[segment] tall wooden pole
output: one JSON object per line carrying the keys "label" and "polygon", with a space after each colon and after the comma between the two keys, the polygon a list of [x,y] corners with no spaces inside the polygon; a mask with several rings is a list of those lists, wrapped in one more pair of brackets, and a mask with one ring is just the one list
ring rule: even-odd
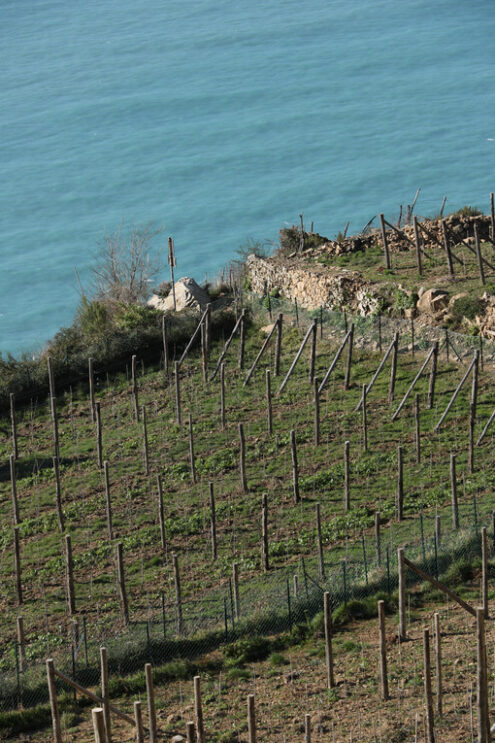
{"label": "tall wooden pole", "polygon": [[19,455],[18,449],[17,428],[16,424],[15,405],[15,397],[14,393],[10,393],[10,415],[11,425],[12,447],[12,452],[15,459],[17,459]]}
{"label": "tall wooden pole", "polygon": [[378,607],[379,629],[379,646],[381,695],[383,700],[388,700],[389,696],[388,674],[387,667],[386,640],[385,606],[383,600],[378,600]]}
{"label": "tall wooden pole", "polygon": [[109,465],[107,460],[104,460],[103,465],[104,472],[105,490],[106,515],[107,527],[107,532],[110,542],[113,538],[112,512],[111,501],[110,480],[109,473]]}
{"label": "tall wooden pole", "polygon": [[212,555],[212,559],[214,562],[217,558],[217,548],[216,525],[216,513],[214,491],[214,487],[213,482],[209,482],[210,517],[211,545]]}
{"label": "tall wooden pole", "polygon": [[76,608],[74,584],[73,571],[73,566],[72,543],[70,534],[66,534],[65,539],[65,550],[66,572],[66,588],[67,606],[70,617],[75,614]]}
{"label": "tall wooden pole", "polygon": [[332,618],[329,592],[324,592],[324,621],[325,643],[326,672],[327,674],[327,685],[328,689],[333,689],[335,685],[332,639],[333,632],[332,623]]}
{"label": "tall wooden pole", "polygon": [[266,573],[269,569],[269,563],[268,540],[268,514],[267,495],[265,492],[262,497],[262,517],[261,521],[262,541],[262,563],[263,569]]}
{"label": "tall wooden pole", "polygon": [[126,627],[129,625],[129,613],[127,595],[125,583],[125,579],[123,559],[122,548],[122,543],[120,542],[116,546],[117,564],[118,584],[119,594],[123,619]]}
{"label": "tall wooden pole", "polygon": [[423,631],[424,663],[424,679],[425,697],[427,713],[427,737],[428,743],[435,743],[434,726],[433,704],[431,678],[430,646],[429,631],[426,627]]}
{"label": "tall wooden pole", "polygon": [[293,486],[293,497],[294,503],[298,503],[300,499],[299,487],[298,464],[295,432],[293,428],[290,432],[291,450],[292,464]]}

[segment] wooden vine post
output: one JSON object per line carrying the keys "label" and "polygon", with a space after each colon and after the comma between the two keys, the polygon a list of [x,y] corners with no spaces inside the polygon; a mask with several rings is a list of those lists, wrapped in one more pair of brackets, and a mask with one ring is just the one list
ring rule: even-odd
{"label": "wooden vine post", "polygon": [[442,716],[442,698],[443,694],[441,654],[441,638],[439,612],[434,612],[434,619],[435,643],[435,661],[437,685],[437,703],[436,707],[438,716]]}
{"label": "wooden vine post", "polygon": [[397,451],[398,456],[397,459],[397,521],[400,522],[404,519],[404,495],[403,472],[403,447],[398,444]]}
{"label": "wooden vine post", "polygon": [[180,575],[177,554],[172,554],[173,565],[174,579],[176,598],[177,620],[177,634],[182,635],[184,630],[183,623],[182,603],[181,588]]}
{"label": "wooden vine post", "polygon": [[25,647],[26,647],[24,626],[23,617],[18,615],[16,624],[17,634],[17,643],[19,655],[18,654],[19,662],[19,671],[22,672],[26,669],[26,656]]}
{"label": "wooden vine post", "polygon": [[104,474],[105,490],[106,517],[107,525],[107,532],[110,542],[113,538],[112,512],[111,499],[110,480],[109,473],[109,464],[107,460],[104,460],[103,465]]}
{"label": "wooden vine post", "polygon": [[261,547],[262,559],[262,564],[264,572],[269,571],[269,562],[268,539],[268,514],[267,495],[265,492],[262,497],[262,516],[261,521],[262,543]]}
{"label": "wooden vine post", "polygon": [[244,368],[245,348],[246,318],[246,312],[244,308],[241,313],[240,322],[240,343],[239,348],[238,367],[241,372]]}
{"label": "wooden vine post", "polygon": [[57,457],[53,457],[53,466],[55,478],[55,500],[59,529],[63,534],[64,528],[64,517],[62,507],[61,487],[60,480],[59,463]]}
{"label": "wooden vine post", "polygon": [[416,463],[420,465],[421,459],[421,448],[420,425],[420,412],[419,397],[419,393],[416,393],[415,397],[414,406],[415,432],[416,454]]}
{"label": "wooden vine post", "polygon": [[345,440],[344,449],[344,509],[346,512],[350,510],[350,442]]}
{"label": "wooden vine post", "polygon": [[244,427],[242,423],[238,423],[238,427],[240,446],[239,464],[241,487],[244,494],[248,492],[247,480],[246,476],[245,453],[245,440]]}
{"label": "wooden vine post", "polygon": [[210,513],[210,523],[211,543],[212,559],[214,562],[217,558],[217,547],[216,524],[216,510],[215,505],[214,486],[213,482],[209,482],[209,491]]}
{"label": "wooden vine post", "polygon": [[375,539],[376,545],[376,552],[377,566],[381,568],[381,545],[380,522],[380,512],[376,510],[374,518]]}
{"label": "wooden vine post", "polygon": [[476,615],[477,662],[477,698],[478,720],[478,743],[489,743],[491,739],[489,717],[488,675],[487,668],[487,660],[485,630],[485,624],[483,608],[476,608]]}
{"label": "wooden vine post", "polygon": [[104,711],[101,707],[96,707],[91,710],[95,743],[108,743],[109,740],[106,734],[105,726]]}
{"label": "wooden vine post", "polygon": [[109,678],[108,669],[108,662],[107,649],[104,647],[100,647],[100,670],[101,692],[103,703],[104,728],[106,736],[107,743],[111,743],[111,726],[110,703]]}
{"label": "wooden vine post", "polygon": [[317,330],[317,324],[316,322],[312,325],[311,346],[310,352],[309,375],[309,383],[312,384],[314,379],[315,368],[316,354]]}
{"label": "wooden vine post", "polygon": [[314,386],[314,442],[317,447],[320,443],[320,406],[319,385],[319,381],[317,377],[315,377],[313,382]]}
{"label": "wooden vine post", "polygon": [[432,362],[430,370],[429,386],[428,391],[428,401],[427,405],[429,410],[433,409],[436,379],[438,359],[438,354],[439,346],[438,341],[435,341],[433,347]]}
{"label": "wooden vine post", "polygon": [[458,501],[457,494],[456,462],[456,454],[452,453],[450,455],[450,471],[451,493],[452,515],[452,529],[459,529]]}
{"label": "wooden vine post", "polygon": [[396,376],[398,356],[399,334],[396,330],[392,344],[392,357],[390,377],[389,390],[389,403],[393,402],[394,396]]}
{"label": "wooden vine post", "polygon": [[239,620],[240,614],[240,607],[239,584],[239,568],[238,563],[233,563],[233,568],[232,575],[234,594],[234,608],[235,618]]}
{"label": "wooden vine post", "polygon": [[157,502],[159,522],[160,536],[161,547],[164,551],[166,548],[166,540],[165,527],[164,512],[163,495],[163,491],[161,477],[158,473],[157,475]]}
{"label": "wooden vine post", "polygon": [[442,231],[444,248],[446,253],[447,264],[449,272],[450,278],[453,279],[454,277],[454,271],[451,251],[444,218],[441,222]]}
{"label": "wooden vine post", "polygon": [[176,419],[178,426],[182,425],[181,407],[180,384],[180,369],[179,362],[175,361],[174,367],[175,375],[175,392],[176,414]]}
{"label": "wooden vine post", "polygon": [[267,416],[267,427],[269,435],[271,435],[273,431],[273,422],[272,407],[271,384],[270,369],[266,369],[266,394]]}
{"label": "wooden vine post", "polygon": [[331,607],[330,600],[330,596],[329,592],[324,592],[324,622],[325,644],[326,673],[327,677],[327,688],[331,689],[335,687],[334,667],[333,658],[333,654],[332,637],[333,633]]}
{"label": "wooden vine post", "polygon": [[66,595],[68,612],[70,616],[74,615],[76,611],[75,592],[74,588],[73,567],[72,542],[70,534],[66,534],[65,539],[65,550],[66,572]]}
{"label": "wooden vine post", "polygon": [[168,261],[170,269],[172,289],[173,305],[173,309],[175,313],[176,309],[176,298],[175,285],[174,268],[176,265],[175,253],[174,248],[174,243],[172,237],[168,237]]}
{"label": "wooden vine post", "polygon": [[485,284],[485,279],[481,249],[479,236],[476,222],[474,222],[473,225],[476,252],[481,284],[484,286]]}
{"label": "wooden vine post", "polygon": [[379,646],[380,670],[381,696],[383,700],[388,700],[389,696],[388,673],[387,668],[386,639],[385,605],[384,600],[378,600],[378,607],[379,629]]}
{"label": "wooden vine post", "polygon": [[162,337],[164,360],[164,373],[166,378],[168,378],[169,372],[169,359],[168,350],[167,327],[166,317],[165,313],[162,317]]}
{"label": "wooden vine post", "polygon": [[124,566],[123,562],[122,543],[118,542],[116,547],[117,565],[117,569],[118,587],[121,606],[122,615],[126,628],[129,624],[129,613],[127,595],[125,583]]}
{"label": "wooden vine post", "polygon": [[14,561],[15,583],[16,599],[18,607],[23,604],[23,597],[22,586],[21,569],[20,548],[19,531],[19,527],[15,526],[13,530],[14,540]]}
{"label": "wooden vine post", "polygon": [[283,318],[283,314],[279,314],[277,321],[276,328],[275,352],[274,375],[277,376],[280,374],[280,364],[281,352],[282,336]]}
{"label": "wooden vine post", "polygon": [[193,429],[192,416],[189,411],[188,418],[189,444],[190,468],[191,476],[191,480],[194,485],[196,482],[196,476],[195,457],[194,444]]}
{"label": "wooden vine post", "polygon": [[102,434],[101,411],[101,405],[100,401],[95,402],[96,418],[96,434],[97,456],[97,463],[98,469],[102,469],[103,464],[102,445]]}
{"label": "wooden vine post", "polygon": [[421,249],[419,233],[418,228],[418,224],[416,215],[414,215],[413,220],[414,237],[416,253],[416,258],[419,277],[422,275],[422,266]]}
{"label": "wooden vine post", "polygon": [[136,363],[136,355],[132,355],[131,360],[131,370],[132,390],[135,420],[139,422],[139,411],[138,388],[137,382]]}
{"label": "wooden vine post", "polygon": [[141,408],[142,425],[143,445],[143,457],[144,471],[146,476],[148,477],[150,473],[149,466],[149,451],[147,429],[147,423],[146,408],[144,404]]}
{"label": "wooden vine post", "polygon": [[142,712],[141,701],[135,701],[133,707],[134,705],[134,716],[136,732],[136,743],[145,743],[144,731],[142,719]]}
{"label": "wooden vine post", "polygon": [[354,323],[351,323],[349,334],[349,339],[347,345],[347,358],[345,378],[344,385],[345,390],[348,390],[350,386],[350,382],[352,361],[352,357],[354,336]]}
{"label": "wooden vine post", "polygon": [[220,414],[221,424],[222,430],[225,430],[226,424],[226,416],[225,393],[225,364],[222,362],[220,366]]}
{"label": "wooden vine post", "polygon": [[194,676],[194,700],[195,722],[197,737],[197,743],[205,743],[205,737],[203,713],[200,684],[200,676]]}
{"label": "wooden vine post", "polygon": [[321,521],[321,514],[320,503],[315,503],[315,512],[316,528],[318,548],[319,571],[321,579],[325,577],[325,572],[324,557],[322,540]]}
{"label": "wooden vine post", "polygon": [[367,399],[366,397],[367,393],[367,389],[366,384],[363,384],[362,389],[362,420],[363,442],[363,451],[366,452],[368,451],[368,438],[367,415]]}
{"label": "wooden vine post", "polygon": [[93,358],[89,357],[88,360],[88,368],[89,390],[90,410],[92,423],[95,423],[95,416],[96,412],[95,407],[95,400],[94,377],[94,363]]}
{"label": "wooden vine post", "polygon": [[15,405],[15,397],[14,393],[10,393],[10,414],[11,426],[12,448],[12,452],[15,459],[17,459],[19,454],[18,449],[17,428],[16,424]]}
{"label": "wooden vine post", "polygon": [[58,458],[60,458],[59,449],[58,418],[57,417],[56,403],[56,399],[53,395],[50,399],[50,407],[52,423],[52,429],[54,445],[54,455]]}
{"label": "wooden vine post", "polygon": [[150,743],[158,743],[157,725],[155,703],[153,680],[152,671],[152,667],[150,663],[145,663],[145,669],[146,689],[148,704],[149,732],[149,739]]}
{"label": "wooden vine post", "polygon": [[299,485],[298,464],[295,432],[293,428],[290,433],[291,449],[292,466],[293,492],[293,499],[295,504],[299,503],[300,498]]}
{"label": "wooden vine post", "polygon": [[489,608],[488,585],[488,552],[487,533],[487,529],[485,526],[481,528],[481,541],[482,563],[482,577],[481,581],[482,585],[482,600],[484,616],[485,620],[489,618]]}
{"label": "wooden vine post", "polygon": [[385,261],[385,266],[388,270],[391,268],[389,251],[385,226],[384,214],[380,213],[379,215],[382,237]]}
{"label": "wooden vine post", "polygon": [[317,322],[318,321],[314,320],[305,335],[296,354],[290,367],[277,393],[277,396],[281,394],[288,382],[302,354],[308,340],[310,336],[316,334],[317,326]]}
{"label": "wooden vine post", "polygon": [[52,722],[53,740],[54,743],[62,743],[62,734],[58,704],[55,678],[54,663],[53,659],[47,659],[46,664],[48,689]]}
{"label": "wooden vine post", "polygon": [[425,696],[427,715],[427,737],[428,743],[435,743],[434,726],[433,701],[432,692],[431,675],[430,644],[429,631],[426,627],[423,631],[424,665],[424,680]]}
{"label": "wooden vine post", "polygon": [[406,583],[404,557],[404,548],[398,548],[397,552],[398,564],[398,588],[399,610],[399,629],[398,633],[401,640],[405,640],[407,636],[406,629]]}
{"label": "wooden vine post", "polygon": [[14,454],[10,454],[9,457],[10,477],[11,483],[12,510],[13,514],[13,525],[17,527],[20,522],[19,511],[16,480],[15,458]]}
{"label": "wooden vine post", "polygon": [[[256,743],[256,732],[255,709],[255,698],[253,694],[249,694],[247,698],[247,707],[248,729],[248,739],[249,743]],[[198,738],[198,743],[202,743],[199,740]]]}
{"label": "wooden vine post", "polygon": [[196,733],[195,726],[193,721],[188,721],[186,724],[186,737],[187,743],[196,743]]}

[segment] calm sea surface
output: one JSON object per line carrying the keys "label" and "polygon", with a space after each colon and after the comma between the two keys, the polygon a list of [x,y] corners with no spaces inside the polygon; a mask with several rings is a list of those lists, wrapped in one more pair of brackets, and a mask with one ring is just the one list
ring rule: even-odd
{"label": "calm sea surface", "polygon": [[152,223],[163,228],[162,244],[169,234],[175,237],[178,276],[213,277],[247,240],[276,240],[279,228],[298,221],[299,213],[319,231],[332,237],[351,220],[350,231],[359,230],[379,210],[395,218],[400,204],[410,203],[421,185],[417,214],[438,213],[444,194],[450,210],[468,203],[487,210],[490,191],[495,190],[495,13],[492,0],[407,0],[268,0],[264,2],[221,0],[84,0],[3,0],[0,6],[1,46],[0,179],[0,350],[4,353],[36,348],[73,317],[79,298],[74,267],[86,286],[96,243],[122,223]]}

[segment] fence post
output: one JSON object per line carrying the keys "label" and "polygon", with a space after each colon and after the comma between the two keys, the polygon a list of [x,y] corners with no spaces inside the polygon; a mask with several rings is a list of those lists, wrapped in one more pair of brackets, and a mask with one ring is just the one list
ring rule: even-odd
{"label": "fence post", "polygon": [[205,743],[205,738],[203,714],[202,705],[200,685],[200,676],[194,676],[194,698],[195,720],[197,735],[197,743]]}
{"label": "fence post", "polygon": [[[248,739],[249,743],[256,743],[256,734],[255,711],[255,698],[253,694],[249,694],[247,699],[248,715]],[[198,737],[198,743],[202,743],[199,739]]]}
{"label": "fence post", "polygon": [[109,740],[105,732],[105,728],[104,713],[102,708],[98,707],[92,709],[92,720],[94,733],[95,743],[109,743]]}
{"label": "fence post", "polygon": [[345,441],[344,448],[344,510],[349,512],[350,506],[350,463],[349,459],[350,445],[350,441]]}
{"label": "fence post", "polygon": [[196,481],[195,454],[194,449],[193,426],[191,413],[189,411],[188,418],[189,444],[190,466],[192,483],[195,485]]}
{"label": "fence post", "polygon": [[321,579],[325,577],[325,571],[323,549],[322,543],[321,520],[320,503],[316,503],[315,506],[316,526],[318,547],[319,569]]}
{"label": "fence post", "polygon": [[293,428],[290,432],[291,450],[292,463],[293,485],[293,493],[294,503],[298,503],[300,499],[299,489],[298,472],[298,465],[295,432]]}
{"label": "fence post", "polygon": [[332,634],[332,620],[330,600],[330,596],[329,592],[325,592],[323,597],[324,601],[324,621],[325,643],[326,670],[327,674],[327,685],[328,689],[334,688],[335,684],[333,660]]}
{"label": "fence post", "polygon": [[348,390],[350,386],[350,382],[352,359],[353,346],[354,332],[354,323],[351,323],[349,336],[348,343],[348,348],[346,369],[344,385],[344,389]]}
{"label": "fence post", "polygon": [[416,393],[415,398],[414,406],[415,426],[416,452],[416,463],[419,464],[421,463],[421,448],[420,425],[420,414],[419,397],[419,393]]}
{"label": "fence post", "polygon": [[134,714],[136,733],[136,743],[145,743],[144,732],[142,720],[142,714],[141,701],[134,701]]}
{"label": "fence post", "polygon": [[387,270],[391,268],[389,251],[385,227],[384,214],[380,212],[379,217],[382,236],[383,245],[385,260],[385,266]]}
{"label": "fence post", "polygon": [[314,386],[314,442],[317,447],[320,443],[320,410],[319,387],[319,381],[317,377],[315,377],[313,382]]}
{"label": "fence post", "polygon": [[238,563],[233,563],[233,575],[234,597],[235,617],[238,621],[240,614],[240,610],[239,587],[239,578]]}
{"label": "fence post", "polygon": [[481,540],[482,562],[482,599],[484,616],[485,620],[489,618],[488,586],[488,557],[487,534],[487,527],[481,527]]}
{"label": "fence post", "polygon": [[268,526],[267,522],[268,516],[267,495],[265,492],[262,497],[262,517],[261,521],[262,531],[262,563],[263,569],[266,573],[269,569],[268,537]]}
{"label": "fence post", "polygon": [[164,515],[163,494],[162,483],[160,474],[157,474],[157,478],[158,512],[159,519],[160,537],[162,551],[166,549],[166,539],[165,526]]}
{"label": "fence post", "polygon": [[180,366],[178,361],[175,361],[174,365],[175,377],[175,391],[176,413],[176,417],[177,423],[180,427],[182,425],[181,406],[180,383]]}
{"label": "fence post", "polygon": [[425,628],[423,632],[424,658],[424,681],[427,715],[427,723],[428,743],[435,743],[434,728],[433,703],[432,697],[431,676],[430,649],[429,634],[429,630]]}
{"label": "fence post", "polygon": [[131,360],[131,366],[132,388],[135,420],[139,422],[139,415],[138,392],[137,380],[136,369],[136,355],[132,355]]}
{"label": "fence post", "polygon": [[267,415],[267,423],[268,433],[271,435],[273,431],[272,405],[271,388],[270,369],[266,369],[266,393]]}
{"label": "fence post", "polygon": [[394,335],[392,353],[391,371],[390,375],[389,390],[389,403],[393,402],[394,396],[396,376],[398,355],[399,334],[397,330]]}
{"label": "fence post", "polygon": [[375,531],[376,552],[377,566],[381,568],[381,546],[380,523],[380,512],[376,510],[374,519]]}
{"label": "fence post", "polygon": [[12,446],[12,452],[15,460],[18,458],[18,447],[17,432],[15,410],[15,397],[14,393],[10,393],[10,414],[11,424]]}
{"label": "fence post", "polygon": [[437,712],[440,717],[442,714],[442,696],[443,692],[441,658],[441,638],[439,617],[439,613],[435,611],[434,616],[435,640],[436,675],[437,679]]}
{"label": "fence post", "polygon": [[153,682],[152,673],[152,667],[150,663],[146,663],[145,668],[146,688],[148,703],[149,729],[149,737],[150,743],[158,743],[157,729]]}
{"label": "fence post", "polygon": [[62,743],[62,735],[56,688],[55,680],[54,665],[53,659],[47,659],[46,663],[47,677],[49,696],[52,721],[53,739],[53,743]]}
{"label": "fence post", "polygon": [[100,647],[100,657],[101,679],[101,690],[103,703],[104,723],[105,730],[107,741],[107,743],[111,743],[111,721],[110,708],[109,689],[108,666],[108,662],[107,651],[105,647]]}
{"label": "fence post", "polygon": [[403,476],[403,447],[400,445],[398,445],[397,450],[398,455],[397,484],[397,521],[401,522],[403,519],[403,505],[404,499]]}
{"label": "fence post", "polygon": [[143,405],[141,408],[142,417],[143,435],[143,451],[144,465],[145,475],[149,477],[149,454],[148,443],[147,426],[146,411],[146,407]]}
{"label": "fence post", "polygon": [[66,547],[65,551],[66,569],[66,589],[67,605],[69,613],[71,616],[75,614],[76,609],[75,604],[75,597],[73,573],[73,567],[72,546],[70,533],[65,535],[65,543]]}
{"label": "fence post", "polygon": [[452,529],[459,529],[458,504],[457,493],[456,470],[456,454],[452,453],[450,455],[450,469],[451,491],[452,515]]}
{"label": "fence post", "polygon": [[364,383],[362,386],[362,419],[363,441],[363,451],[367,453],[368,447],[368,439],[367,416],[367,385]]}
{"label": "fence post", "polygon": [[220,366],[220,414],[222,430],[225,430],[226,423],[225,400],[225,364],[222,362]]}
{"label": "fence post", "polygon": [[238,423],[238,428],[240,444],[240,460],[239,458],[240,475],[242,491],[247,494],[248,490],[246,475],[245,458],[245,441],[244,428],[242,423]]}
{"label": "fence post", "polygon": [[122,548],[122,544],[120,541],[117,545],[117,568],[119,592],[123,617],[126,628],[129,624],[129,614],[124,572]]}
{"label": "fence post", "polygon": [[177,554],[172,555],[173,564],[174,578],[176,598],[177,616],[177,631],[179,635],[183,633],[183,623],[182,606],[181,589],[179,568]]}
{"label": "fence post", "polygon": [[60,531],[63,532],[64,530],[64,517],[62,507],[61,487],[60,482],[59,462],[57,457],[53,457],[53,465],[55,480],[55,502],[56,506],[58,523]]}
{"label": "fence post", "polygon": [[478,718],[478,739],[479,743],[489,743],[490,739],[489,708],[488,691],[487,666],[486,644],[485,633],[485,622],[482,608],[476,608],[476,615],[477,653],[477,696]]}
{"label": "fence post", "polygon": [[385,602],[382,600],[378,600],[379,633],[380,670],[381,690],[382,700],[388,700],[389,695],[387,663],[386,648],[386,634],[385,611]]}
{"label": "fence post", "polygon": [[101,470],[103,462],[102,445],[102,434],[101,411],[101,405],[100,401],[95,402],[96,418],[96,434],[97,456],[97,467]]}
{"label": "fence post", "polygon": [[280,313],[277,320],[276,336],[275,347],[275,354],[274,375],[277,376],[280,374],[280,360],[281,354],[282,332],[283,318],[283,314]]}
{"label": "fence post", "polygon": [[398,548],[397,552],[398,562],[398,575],[399,611],[399,636],[401,640],[406,639],[406,603],[405,596],[406,592],[405,577],[404,548]]}
{"label": "fence post", "polygon": [[428,393],[428,410],[433,408],[435,388],[436,377],[437,369],[438,355],[438,351],[439,345],[437,340],[434,343],[432,359],[430,373]]}

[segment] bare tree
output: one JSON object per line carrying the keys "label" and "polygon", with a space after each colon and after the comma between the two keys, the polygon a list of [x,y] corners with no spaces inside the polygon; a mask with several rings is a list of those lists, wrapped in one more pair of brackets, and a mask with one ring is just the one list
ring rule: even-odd
{"label": "bare tree", "polygon": [[161,229],[154,229],[149,223],[144,225],[131,225],[127,231],[122,223],[115,233],[105,235],[104,239],[99,243],[95,255],[95,264],[92,269],[92,283],[96,297],[103,299],[108,299],[126,303],[134,303],[145,300],[149,295],[151,281],[160,271],[163,267],[161,251],[153,250],[152,245],[153,238],[160,233]]}

